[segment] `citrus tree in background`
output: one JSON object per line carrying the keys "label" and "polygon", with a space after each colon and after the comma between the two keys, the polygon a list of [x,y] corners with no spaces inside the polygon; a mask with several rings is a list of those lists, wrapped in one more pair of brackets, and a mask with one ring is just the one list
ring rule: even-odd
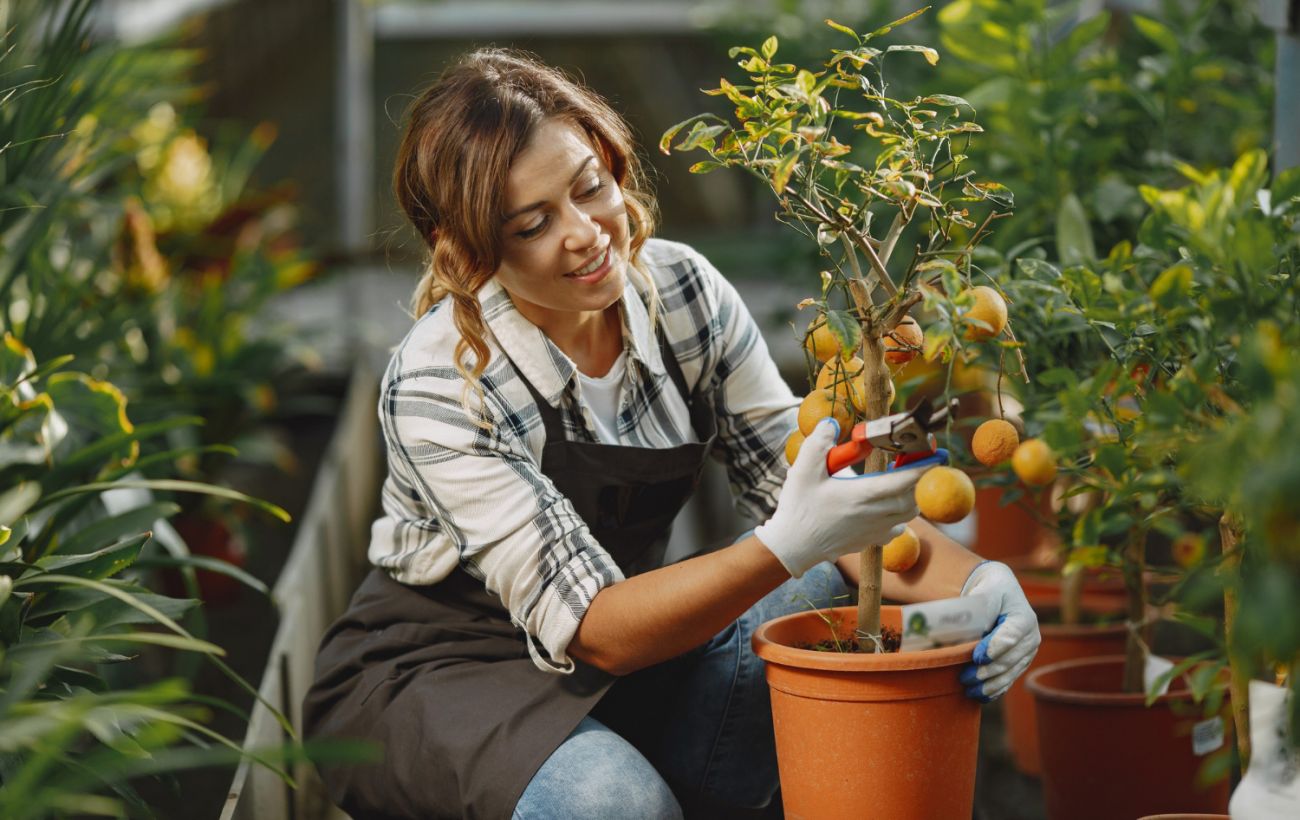
{"label": "citrus tree in background", "polygon": [[[792,459],[801,440],[821,418],[835,417],[845,438],[856,419],[886,416],[894,394],[888,366],[921,354],[950,361],[988,342],[1014,347],[1001,294],[980,280],[971,253],[1012,205],[1011,193],[999,183],[981,180],[965,161],[964,145],[981,128],[970,119],[970,105],[960,97],[938,94],[904,98],[887,85],[885,66],[891,60],[914,58],[936,65],[940,55],[932,48],[910,44],[873,45],[893,29],[925,12],[921,10],[864,35],[829,20],[825,23],[845,37],[848,45],[811,69],[777,61],[778,39],[770,36],[759,49],[736,47],[730,53],[745,74],[736,84],[726,79],[708,93],[734,104],[734,118],[700,113],[666,131],[660,149],[703,150],[710,158],[691,167],[696,174],[734,166],[766,183],[778,200],[777,218],[797,230],[818,248],[825,265],[818,292],[799,305],[817,312],[803,340],[810,361],[810,390],[786,454]],[[879,633],[883,550],[878,544],[862,552],[858,629],[862,648],[870,652]],[[968,478],[961,471],[937,469],[928,474],[939,484],[938,507],[926,514],[937,521],[954,521],[969,513],[975,493]],[[876,450],[865,461],[868,471],[885,469],[888,454]],[[930,318],[924,332],[908,313],[920,305]],[[917,488],[923,512],[926,492]]]}
{"label": "citrus tree in background", "polygon": [[[1021,333],[1050,366],[1031,371],[1033,378],[1018,388],[1026,394],[1026,423],[1039,428],[1066,464],[1072,498],[1091,498],[1062,519],[1069,568],[1106,565],[1121,567],[1129,595],[1130,638],[1125,683],[1127,691],[1142,691],[1149,621],[1147,570],[1149,536],[1159,535],[1164,548],[1158,569],[1181,571],[1182,581],[1153,603],[1178,605],[1176,618],[1202,632],[1220,647],[1192,655],[1164,675],[1164,680],[1194,667],[1193,690],[1206,695],[1224,663],[1232,666],[1232,699],[1243,766],[1249,759],[1247,680],[1280,666],[1290,671],[1293,693],[1300,638],[1293,614],[1300,605],[1300,571],[1294,559],[1296,463],[1286,422],[1300,343],[1300,219],[1300,170],[1284,172],[1269,186],[1264,152],[1251,151],[1227,168],[1203,171],[1182,165],[1187,184],[1176,188],[1142,187],[1147,210],[1135,243],[1119,242],[1104,259],[1057,265],[1035,257],[1018,260],[1019,278],[1006,282]],[[1220,540],[1221,555],[1207,554],[1205,543]]]}

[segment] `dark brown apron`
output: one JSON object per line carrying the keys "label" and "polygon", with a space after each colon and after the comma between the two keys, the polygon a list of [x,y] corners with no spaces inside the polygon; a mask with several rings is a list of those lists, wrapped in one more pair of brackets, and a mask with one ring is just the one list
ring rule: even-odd
{"label": "dark brown apron", "polygon": [[[316,661],[316,679],[303,704],[304,734],[310,738],[357,738],[379,743],[386,751],[382,763],[333,766],[321,771],[332,800],[355,818],[507,818],[536,771],[610,688],[616,678],[575,660],[577,670],[568,676],[542,672],[530,660],[523,631],[513,625],[499,599],[461,568],[434,586],[407,586],[375,568],[356,592],[347,611],[325,634]],[[670,378],[687,403],[698,442],[665,449],[629,447],[565,440],[561,415],[524,379],[537,404],[547,434],[540,469],[574,505],[594,536],[628,576],[662,566],[672,521],[695,489],[717,431],[709,402],[690,396],[683,374],[660,332],[661,353]]]}

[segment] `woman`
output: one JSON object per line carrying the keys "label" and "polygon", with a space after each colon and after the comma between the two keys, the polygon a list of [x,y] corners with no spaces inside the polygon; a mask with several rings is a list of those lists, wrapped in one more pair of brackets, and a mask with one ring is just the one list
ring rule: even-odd
{"label": "woman", "polygon": [[[369,553],[375,568],[323,641],[303,714],[309,736],[375,740],[387,751],[382,763],[336,767],[322,772],[332,797],[355,817],[667,818],[768,804],[777,786],[767,689],[748,637],[760,621],[843,597],[857,580],[853,560],[829,563],[892,537],[917,515],[912,491],[921,469],[845,479],[826,476],[825,456],[838,434],[826,421],[808,439],[787,477],[781,453],[799,403],[780,378],[751,317],[729,284],[691,248],[650,238],[654,222],[626,125],[605,103],[558,73],[518,54],[490,49],[470,54],[446,72],[410,109],[394,175],[397,199],[432,256],[416,295],[418,319],[386,370],[380,408],[390,470]],[[1000,596],[1004,618],[966,674],[972,696],[994,698],[1025,668],[1038,642],[1036,623],[1009,571],[970,554],[918,519],[924,557],[913,571],[886,579],[885,595],[907,601],[984,591]],[[737,504],[764,524],[729,547],[664,566],[669,525],[691,493],[709,453],[726,463]]]}

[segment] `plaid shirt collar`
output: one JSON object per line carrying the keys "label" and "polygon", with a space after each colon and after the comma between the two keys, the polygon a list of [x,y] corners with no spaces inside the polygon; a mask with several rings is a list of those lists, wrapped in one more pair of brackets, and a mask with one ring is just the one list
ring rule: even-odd
{"label": "plaid shirt collar", "polygon": [[[550,405],[558,407],[563,393],[577,372],[575,364],[539,329],[519,312],[503,287],[493,277],[478,293],[485,321],[505,354],[519,371]],[[631,360],[639,363],[656,381],[667,374],[659,348],[652,338],[648,311],[639,293],[629,279],[620,300],[624,346]]]}

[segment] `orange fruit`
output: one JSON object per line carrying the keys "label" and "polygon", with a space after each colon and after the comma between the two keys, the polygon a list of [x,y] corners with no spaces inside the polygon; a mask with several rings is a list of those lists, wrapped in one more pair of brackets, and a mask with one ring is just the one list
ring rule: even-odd
{"label": "orange fruit", "polygon": [[[993,338],[1000,334],[1007,324],[1008,312],[1006,302],[998,291],[989,286],[976,286],[967,292],[974,296],[974,302],[962,315],[962,321],[968,324],[965,334],[966,339],[971,341]],[[977,320],[988,324],[988,328],[974,324],[972,320]]]}
{"label": "orange fruit", "polygon": [[817,374],[815,389],[829,391],[842,399],[846,397],[855,410],[862,413],[866,404],[865,377],[862,358],[856,356],[846,361],[840,357],[834,356],[824,363]]}
{"label": "orange fruit", "polygon": [[842,397],[838,397],[828,391],[815,389],[806,396],[801,403],[798,413],[798,429],[804,436],[811,435],[818,422],[827,417],[835,418],[839,425],[841,442],[847,439],[850,434],[854,417],[851,404]]}
{"label": "orange fruit", "polygon": [[797,457],[799,451],[805,439],[804,434],[797,428],[791,432],[785,443],[785,456],[788,464],[793,465]]}
{"label": "orange fruit", "polygon": [[913,567],[920,558],[920,541],[916,534],[911,527],[905,527],[904,532],[893,539],[883,547],[883,567],[885,571],[898,573],[905,572]]}
{"label": "orange fruit", "polygon": [[972,511],[975,501],[975,489],[972,481],[963,471],[952,467],[940,466],[928,470],[916,484],[915,497],[920,512],[929,520],[940,523],[954,523],[963,519]]}
{"label": "orange fruit", "polygon": [[976,459],[986,466],[993,467],[1010,459],[1020,443],[1017,429],[1010,423],[1001,419],[991,419],[981,424],[975,432],[972,441],[972,452]]}
{"label": "orange fruit", "polygon": [[1199,533],[1187,532],[1179,536],[1171,545],[1172,557],[1179,566],[1185,568],[1190,568],[1199,564],[1204,560],[1206,549],[1205,540]]}
{"label": "orange fruit", "polygon": [[804,342],[805,349],[819,361],[825,362],[840,353],[840,343],[838,339],[830,330],[828,325],[824,319],[818,319],[809,325]]}
{"label": "orange fruit", "polygon": [[901,364],[912,360],[920,350],[924,342],[924,334],[919,324],[910,316],[905,316],[896,328],[889,334],[882,337],[882,342],[885,348],[885,358],[887,362],[894,364]]}
{"label": "orange fruit", "polygon": [[1055,456],[1047,444],[1040,439],[1028,439],[1017,447],[1012,457],[1012,467],[1021,481],[1030,486],[1044,486],[1052,483],[1056,477],[1057,471]]}

